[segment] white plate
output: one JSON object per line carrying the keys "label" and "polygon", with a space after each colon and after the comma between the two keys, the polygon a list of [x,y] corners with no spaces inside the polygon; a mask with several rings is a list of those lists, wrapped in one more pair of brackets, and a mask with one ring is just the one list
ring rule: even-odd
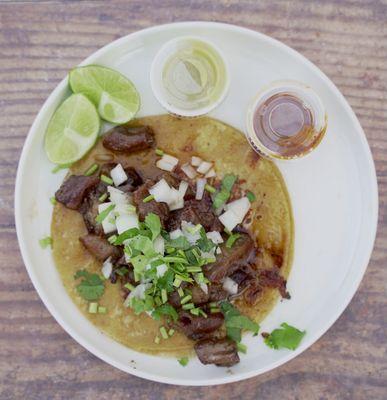
{"label": "white plate", "polygon": [[66,79],[62,81],[45,102],[30,130],[20,160],[16,183],[15,202],[16,226],[20,247],[27,270],[36,289],[48,309],[65,330],[78,342],[101,359],[122,370],[141,377],[161,382],[185,385],[211,385],[241,380],[275,368],[298,355],[318,339],[336,320],[351,300],[364,274],[372,249],[376,230],[378,201],[376,179],[373,161],[365,136],[353,111],[335,86],[319,69],[295,51],[277,41],[256,32],[231,25],[203,22],[190,22],[159,26],[131,34],[106,46],[85,60],[82,64],[102,64],[119,70],[133,81],[141,94],[142,104],[139,116],[164,112],[152,95],[149,79],[150,64],[159,47],[168,40],[181,35],[194,35],[208,38],[222,49],[230,64],[231,87],[228,97],[211,115],[243,130],[248,103],[261,86],[275,79],[295,79],[307,83],[317,91],[326,107],[329,119],[327,136],[317,150],[304,159],[279,165],[286,181],[293,205],[296,238],[294,263],[288,284],[292,299],[278,304],[270,315],[262,324],[262,331],[270,331],[284,321],[306,330],[307,334],[297,351],[274,351],[264,345],[261,337],[246,336],[244,341],[248,346],[247,355],[241,355],[241,362],[230,370],[213,366],[203,366],[195,358],[183,369],[176,360],[141,354],[124,347],[104,335],[83,317],[64,290],[49,251],[40,249],[38,239],[49,234],[52,207],[49,200],[62,181],[65,173],[53,174],[43,149],[43,139],[46,126],[54,110],[69,93]]}

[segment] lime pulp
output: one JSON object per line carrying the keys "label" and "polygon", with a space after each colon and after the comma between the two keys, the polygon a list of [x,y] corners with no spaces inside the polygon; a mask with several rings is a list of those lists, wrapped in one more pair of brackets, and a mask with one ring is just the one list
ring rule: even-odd
{"label": "lime pulp", "polygon": [[100,119],[97,111],[93,103],[86,97],[82,94],[73,94],[64,101],[57,109],[53,115],[48,125],[45,135],[45,150],[50,161],[60,165],[72,163],[82,158],[94,145],[100,129]]}
{"label": "lime pulp", "polygon": [[101,117],[106,121],[117,124],[122,124],[127,122],[132,119],[137,112],[140,106],[140,97],[135,87],[131,81],[120,73],[109,68],[95,65],[91,65],[83,67],[78,67],[72,70],[69,75],[69,81],[71,89],[75,93],[81,93],[88,97],[96,106]]}

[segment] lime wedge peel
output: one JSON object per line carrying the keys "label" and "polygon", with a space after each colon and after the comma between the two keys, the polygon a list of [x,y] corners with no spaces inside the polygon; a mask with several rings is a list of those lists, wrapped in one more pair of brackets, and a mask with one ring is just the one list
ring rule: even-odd
{"label": "lime wedge peel", "polygon": [[81,93],[88,97],[96,106],[101,117],[107,121],[116,124],[122,124],[131,120],[140,108],[140,97],[135,87],[131,81],[120,73],[109,68],[96,65],[88,65],[90,66],[78,67],[69,72],[69,83],[71,88],[74,93]]}
{"label": "lime wedge peel", "polygon": [[82,94],[73,94],[64,101],[57,109],[54,113],[48,125],[45,136],[45,143],[44,145],[46,153],[50,161],[60,165],[72,163],[82,158],[94,145],[97,139],[101,124],[99,116],[95,106],[87,97]]}

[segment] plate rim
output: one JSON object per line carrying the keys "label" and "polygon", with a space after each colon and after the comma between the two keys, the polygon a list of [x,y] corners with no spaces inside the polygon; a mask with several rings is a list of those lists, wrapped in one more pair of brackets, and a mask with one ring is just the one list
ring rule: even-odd
{"label": "plate rim", "polygon": [[126,373],[160,383],[188,386],[208,386],[235,382],[256,376],[274,369],[296,357],[312,345],[331,328],[334,323],[342,314],[356,293],[367,268],[373,251],[377,229],[379,203],[376,171],[371,151],[365,134],[356,115],[343,95],[333,82],[313,63],[300,53],[284,43],[260,32],[248,28],[221,22],[199,21],[184,21],[148,27],[128,34],[108,43],[94,52],[78,65],[85,65],[102,53],[119,46],[127,40],[133,40],[137,36],[141,36],[144,32],[151,33],[167,30],[171,27],[201,27],[205,28],[216,27],[235,32],[244,33],[257,38],[277,47],[287,53],[296,57],[315,71],[324,82],[335,94],[345,109],[354,124],[362,146],[369,167],[367,171],[369,183],[372,191],[370,195],[371,211],[369,240],[363,252],[364,266],[358,270],[357,279],[352,282],[348,296],[325,323],[323,329],[317,332],[296,350],[292,352],[267,367],[233,375],[227,375],[223,377],[196,381],[178,378],[166,378],[156,374],[142,371],[138,369],[126,369],[113,359],[108,357],[96,347],[81,337],[66,323],[45,294],[33,269],[26,245],[22,241],[24,231],[21,210],[21,186],[28,150],[31,146],[36,127],[43,118],[49,105],[59,92],[63,90],[67,83],[67,75],[50,93],[41,107],[30,128],[24,142],[17,169],[14,197],[15,226],[20,250],[25,267],[37,293],[49,312],[64,330],[77,342],[98,358]]}

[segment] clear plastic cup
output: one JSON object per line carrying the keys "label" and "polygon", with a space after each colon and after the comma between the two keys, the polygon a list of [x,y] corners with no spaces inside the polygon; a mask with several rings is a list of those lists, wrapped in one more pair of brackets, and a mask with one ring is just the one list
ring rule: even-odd
{"label": "clear plastic cup", "polygon": [[246,136],[253,149],[264,156],[277,159],[295,159],[306,155],[316,148],[323,138],[327,128],[327,116],[323,105],[318,95],[308,86],[300,82],[287,80],[273,82],[261,90],[253,100],[248,108],[246,120]]}

